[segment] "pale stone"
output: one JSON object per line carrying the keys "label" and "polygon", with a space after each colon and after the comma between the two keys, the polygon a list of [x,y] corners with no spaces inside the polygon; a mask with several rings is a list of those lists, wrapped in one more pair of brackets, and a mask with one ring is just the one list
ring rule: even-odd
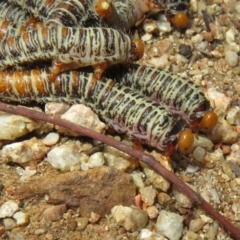
{"label": "pale stone", "polygon": [[148,216],[146,212],[138,208],[134,207],[126,207],[120,205],[113,207],[111,211],[113,216],[113,217],[118,224],[118,225],[122,226],[128,231],[134,232],[135,231],[139,228],[144,228],[146,225],[148,221]]}
{"label": "pale stone", "polygon": [[0,218],[11,217],[12,217],[15,212],[18,211],[19,207],[17,203],[18,202],[12,201],[14,200],[10,200],[4,203],[0,206]]}
{"label": "pale stone", "polygon": [[162,235],[167,237],[170,240],[179,240],[182,235],[183,227],[183,222],[184,218],[178,214],[173,213],[162,210],[159,215],[156,224],[156,232]]}

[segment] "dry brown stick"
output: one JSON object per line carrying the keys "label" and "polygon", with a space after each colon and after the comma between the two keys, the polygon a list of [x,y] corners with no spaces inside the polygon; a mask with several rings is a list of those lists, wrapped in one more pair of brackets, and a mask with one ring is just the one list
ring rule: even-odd
{"label": "dry brown stick", "polygon": [[142,152],[126,145],[112,138],[110,138],[102,134],[96,132],[92,130],[56,117],[48,115],[44,113],[18,106],[14,106],[9,104],[0,103],[0,111],[2,111],[27,117],[37,120],[41,120],[47,122],[63,127],[81,134],[86,136],[100,141],[132,156],[139,159],[145,163],[166,179],[175,185],[180,190],[192,200],[195,204],[200,206],[221,224],[230,234],[234,239],[240,240],[240,229],[238,229],[234,226],[207,202],[183,182],[179,179],[173,173],[169,171],[154,158],[150,155]]}

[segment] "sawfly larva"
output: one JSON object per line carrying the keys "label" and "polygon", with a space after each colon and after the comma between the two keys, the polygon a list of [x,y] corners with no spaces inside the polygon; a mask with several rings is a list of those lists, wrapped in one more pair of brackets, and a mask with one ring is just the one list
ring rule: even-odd
{"label": "sawfly larva", "polygon": [[54,27],[44,27],[25,32],[16,36],[11,36],[0,42],[0,68],[3,69],[9,66],[37,61],[48,60],[54,60],[52,68],[52,74],[56,76],[59,72],[86,66],[95,66],[95,77],[99,79],[103,71],[110,65],[120,63],[127,63],[138,60],[143,54],[143,43],[138,40],[131,41],[130,37],[127,35],[110,28],[67,28],[59,25]]}
{"label": "sawfly larva", "polygon": [[[33,1],[25,0],[7,0],[10,2],[18,5],[29,12],[31,12],[34,16],[47,23],[51,25],[53,24],[60,24],[69,27],[87,27],[92,26],[99,27],[101,26],[100,19],[96,14],[94,7],[94,3],[101,0],[54,0],[31,0]],[[110,0],[103,0],[108,1]]]}
{"label": "sawfly larva", "polygon": [[[115,80],[138,91],[144,95],[159,102],[165,106],[174,114],[180,115],[187,123],[192,128],[197,130],[200,129],[208,131],[214,128],[217,122],[217,116],[212,110],[209,102],[206,98],[200,87],[191,81],[173,74],[169,72],[152,67],[137,65],[132,64],[129,68],[129,71],[118,71],[119,75]],[[109,74],[112,78],[111,69]]]}
{"label": "sawfly larva", "polygon": [[43,21],[47,24],[51,26],[59,24],[69,27],[92,27],[109,26],[123,31],[128,29],[141,19],[142,19],[145,13],[153,9],[160,9],[161,7],[157,0],[128,0],[124,1],[120,0],[81,0],[83,1],[75,0],[58,0],[54,1],[44,0],[34,0],[30,1],[26,0],[9,0],[9,2],[17,4],[32,13],[36,17]]}
{"label": "sawfly larva", "polygon": [[38,101],[43,102],[52,101],[74,103],[83,103],[90,107],[111,127],[120,133],[124,133],[162,151],[170,153],[178,147],[180,151],[184,153],[192,146],[193,140],[193,136],[190,130],[184,130],[181,122],[178,117],[174,117],[167,109],[156,102],[144,97],[137,92],[125,86],[119,84],[111,80],[102,78],[102,81],[92,81],[92,73],[80,72],[74,71],[61,73],[54,81],[49,81],[50,73],[45,70],[37,69],[30,71],[0,72],[0,99],[7,101],[27,102],[32,101]]}
{"label": "sawfly larva", "polygon": [[[95,8],[98,15],[102,17],[108,25],[117,28],[115,29],[127,30],[131,27],[135,25],[138,21],[142,19],[145,13],[151,10],[156,9],[160,9],[161,7],[157,0],[128,0],[124,1],[120,0],[115,0],[109,1],[107,9],[103,8],[104,3],[100,3],[107,0],[98,0],[95,4]],[[106,2],[105,5],[107,5]]]}

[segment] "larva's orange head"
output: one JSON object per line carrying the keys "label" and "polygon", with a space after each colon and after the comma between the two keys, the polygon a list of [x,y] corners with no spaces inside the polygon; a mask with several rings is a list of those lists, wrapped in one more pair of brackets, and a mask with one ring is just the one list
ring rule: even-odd
{"label": "larva's orange head", "polygon": [[178,148],[180,152],[184,154],[188,153],[192,146],[194,141],[194,137],[192,131],[190,129],[186,129],[184,130],[179,134],[178,143]]}
{"label": "larva's orange head", "polygon": [[109,0],[97,0],[94,7],[95,9],[95,11],[100,18],[108,18],[109,14],[110,16],[112,12],[111,1]]}
{"label": "larva's orange head", "polygon": [[200,124],[201,130],[206,131],[211,131],[216,125],[218,121],[218,118],[216,114],[212,111],[207,111],[204,115],[202,119]]}
{"label": "larva's orange head", "polygon": [[171,19],[171,21],[174,27],[178,28],[176,29],[181,29],[186,28],[189,22],[189,20],[186,13],[182,12],[179,12],[175,14]]}
{"label": "larva's orange head", "polygon": [[144,53],[144,45],[142,41],[138,39],[134,39],[132,42],[132,44],[131,53],[133,57],[133,61],[137,61],[137,60],[141,59]]}

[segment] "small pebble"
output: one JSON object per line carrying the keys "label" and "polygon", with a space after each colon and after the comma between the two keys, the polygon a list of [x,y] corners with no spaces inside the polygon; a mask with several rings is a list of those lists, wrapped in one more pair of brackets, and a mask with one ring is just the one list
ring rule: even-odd
{"label": "small pebble", "polygon": [[59,140],[59,134],[57,133],[51,132],[53,133],[50,133],[42,140],[43,144],[47,145],[48,146],[52,146],[56,144]]}
{"label": "small pebble", "polygon": [[198,237],[199,235],[193,232],[189,231],[188,231],[183,238],[183,239],[194,240],[198,240]]}
{"label": "small pebble", "polygon": [[231,27],[226,33],[226,40],[228,44],[230,44],[234,42],[235,42],[235,30],[236,32],[235,28]]}
{"label": "small pebble", "polygon": [[171,32],[172,28],[170,22],[166,21],[158,21],[157,23],[158,29],[159,27],[160,32],[165,32],[166,33]]}
{"label": "small pebble", "polygon": [[181,207],[186,208],[191,208],[193,203],[192,202],[186,195],[181,192],[176,188],[175,189],[174,187],[172,192],[175,199],[179,204]]}
{"label": "small pebble", "polygon": [[77,228],[80,230],[82,230],[87,226],[88,222],[88,218],[80,217],[82,218],[78,218],[76,219],[77,223]]}
{"label": "small pebble", "polygon": [[200,162],[202,162],[206,152],[204,148],[200,147],[196,147],[193,152],[192,155],[194,159]]}
{"label": "small pebble", "polygon": [[36,129],[40,128],[41,124],[36,121],[31,120],[28,118],[21,116],[10,114],[11,113],[0,112],[0,129],[4,129],[4,131],[0,131],[0,140],[13,140],[17,138],[25,135],[31,132]]}
{"label": "small pebble", "polygon": [[18,203],[12,200],[10,200],[4,203],[0,206],[0,218],[11,217],[12,217],[15,212],[18,211],[19,208]]}
{"label": "small pebble", "polygon": [[179,54],[180,54],[188,58],[190,58],[192,55],[192,50],[190,45],[182,44],[180,44],[179,47]]}
{"label": "small pebble", "polygon": [[149,33],[144,34],[141,38],[141,39],[143,42],[147,42],[151,40],[153,37],[153,35]]}
{"label": "small pebble", "polygon": [[47,230],[43,228],[38,228],[40,229],[36,229],[34,232],[35,235],[41,235],[45,233],[46,233]]}
{"label": "small pebble", "polygon": [[154,206],[150,206],[146,208],[146,213],[147,211],[148,216],[150,219],[154,219],[157,218],[157,217],[159,213],[158,209]]}
{"label": "small pebble", "polygon": [[139,189],[139,191],[141,194],[141,199],[146,205],[147,206],[152,206],[154,204],[157,193],[157,191],[155,189],[148,186],[149,187],[144,187]]}
{"label": "small pebble", "polygon": [[[61,119],[63,119],[74,123],[80,125],[98,132],[101,133],[105,130],[106,126],[103,122],[100,121],[98,115],[97,115],[88,107],[82,104],[76,104],[72,106],[62,115],[61,114]],[[59,131],[72,136],[77,136],[81,135],[81,134],[64,129],[66,128],[58,127]]]}
{"label": "small pebble", "polygon": [[225,58],[229,66],[234,67],[236,67],[238,63],[238,54],[236,52],[229,50],[225,52]]}
{"label": "small pebble", "polygon": [[101,217],[102,216],[93,212],[91,212],[91,217],[90,215],[89,222],[92,223],[97,223],[100,219]]}
{"label": "small pebble", "polygon": [[29,224],[30,219],[28,214],[21,211],[17,212],[13,215],[13,217],[15,220],[17,225],[20,226],[25,226]]}
{"label": "small pebble", "polygon": [[16,222],[11,218],[5,218],[4,220],[3,218],[3,223],[5,230],[10,230],[16,227]]}
{"label": "small pebble", "polygon": [[93,154],[89,157],[88,163],[88,167],[91,169],[92,168],[103,166],[105,162],[104,157],[102,152],[97,152]]}
{"label": "small pebble", "polygon": [[144,183],[143,178],[142,180],[143,173],[139,172],[133,171],[131,174],[132,177],[135,185],[139,188],[141,188],[145,186]]}
{"label": "small pebble", "polygon": [[5,160],[7,162],[13,162],[23,166],[34,165],[35,165],[46,155],[49,150],[49,148],[44,145],[41,140],[39,140],[35,137],[32,138],[21,142],[17,142],[4,146],[1,152],[0,153],[1,158]]}
{"label": "small pebble", "polygon": [[193,173],[198,171],[199,170],[199,166],[194,166],[190,164],[189,164],[186,170],[187,173]]}
{"label": "small pebble", "polygon": [[48,207],[48,208],[44,210],[43,215],[44,219],[47,221],[57,221],[61,219],[62,218],[64,213],[66,212],[67,208],[65,204],[63,204],[61,205],[54,206]]}
{"label": "small pebble", "polygon": [[14,240],[25,240],[25,238],[22,234],[18,233],[17,233],[13,239]]}
{"label": "small pebble", "polygon": [[168,240],[166,238],[161,235],[156,233],[156,232],[152,230],[152,231],[148,229],[142,229],[139,235],[139,239],[140,238],[139,240]]}
{"label": "small pebble", "polygon": [[167,237],[170,240],[179,240],[182,235],[183,227],[183,222],[184,218],[178,214],[162,210],[159,215],[157,219],[156,226],[156,232],[162,235]]}
{"label": "small pebble", "polygon": [[59,146],[55,146],[47,155],[47,160],[54,168],[59,169],[64,172],[69,171],[70,171],[71,168],[81,163],[82,153],[81,155],[80,150],[74,141],[68,141]]}
{"label": "small pebble", "polygon": [[189,226],[189,230],[196,233],[197,232],[200,230],[201,230],[201,229],[205,223],[203,222],[201,218],[199,218],[191,220]]}
{"label": "small pebble", "polygon": [[232,125],[239,125],[240,123],[240,107],[238,106],[233,106],[235,107],[231,107],[228,111],[226,117],[227,121]]}
{"label": "small pebble", "polygon": [[139,228],[144,228],[146,225],[148,221],[148,216],[146,212],[138,208],[134,207],[125,207],[120,205],[118,206],[113,207],[111,211],[114,218],[118,225],[122,226],[128,231],[133,232],[137,230]]}
{"label": "small pebble", "polygon": [[235,10],[239,13],[240,13],[240,2],[236,2],[235,6]]}
{"label": "small pebble", "polygon": [[173,198],[166,193],[162,192],[160,192],[157,197],[158,199],[158,203],[164,206],[171,204],[174,202]]}
{"label": "small pebble", "polygon": [[146,20],[143,25],[143,28],[146,33],[154,33],[159,31],[158,27],[155,21],[153,20]]}

